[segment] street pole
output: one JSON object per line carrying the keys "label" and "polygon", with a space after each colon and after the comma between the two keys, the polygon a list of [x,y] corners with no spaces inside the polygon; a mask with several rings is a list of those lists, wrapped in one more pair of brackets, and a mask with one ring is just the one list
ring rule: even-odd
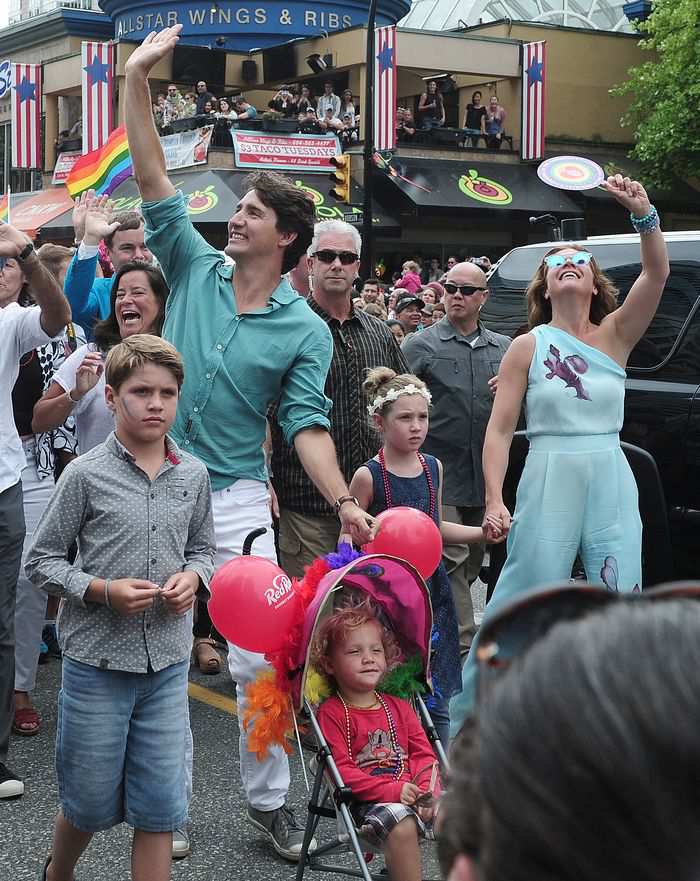
{"label": "street pole", "polygon": [[374,133],[373,126],[374,98],[375,24],[376,16],[377,0],[370,0],[367,24],[366,69],[364,108],[364,144],[363,157],[364,179],[364,197],[363,206],[361,274],[363,278],[371,278],[373,274],[373,233],[372,229],[373,155]]}

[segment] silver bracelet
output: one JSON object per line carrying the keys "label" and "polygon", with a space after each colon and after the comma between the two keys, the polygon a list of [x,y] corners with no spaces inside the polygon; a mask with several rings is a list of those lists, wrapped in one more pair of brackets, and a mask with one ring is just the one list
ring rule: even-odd
{"label": "silver bracelet", "polygon": [[104,592],[104,602],[107,608],[111,609],[110,596],[109,591],[109,587],[111,583],[111,579],[105,579]]}

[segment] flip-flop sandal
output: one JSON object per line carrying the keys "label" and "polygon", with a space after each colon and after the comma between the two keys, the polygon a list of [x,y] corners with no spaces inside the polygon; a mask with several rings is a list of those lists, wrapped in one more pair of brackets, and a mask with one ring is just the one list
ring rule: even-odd
{"label": "flip-flop sandal", "polygon": [[212,638],[196,638],[193,645],[193,650],[198,667],[203,674],[212,675],[220,674],[222,667],[222,663],[221,658],[215,647],[216,643]]}
{"label": "flip-flop sandal", "polygon": [[[34,707],[25,707],[23,708],[15,709],[14,718],[12,729],[15,734],[21,736],[35,736],[40,732],[41,724],[38,713]],[[21,727],[23,726],[32,726],[30,727]]]}
{"label": "flip-flop sandal", "polygon": [[[50,854],[46,859],[43,868],[41,876],[40,881],[46,881],[46,875],[48,867],[51,861],[52,857]],[[73,881],[76,881],[75,876]]]}

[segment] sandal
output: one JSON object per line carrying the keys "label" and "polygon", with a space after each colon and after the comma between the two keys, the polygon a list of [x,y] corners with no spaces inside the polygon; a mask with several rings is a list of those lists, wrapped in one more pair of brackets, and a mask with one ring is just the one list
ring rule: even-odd
{"label": "sandal", "polygon": [[38,734],[40,730],[41,724],[39,716],[35,708],[31,707],[15,708],[14,719],[12,729],[16,735],[25,736],[34,736]]}
{"label": "sandal", "polygon": [[199,637],[194,639],[193,648],[195,659],[200,671],[204,674],[213,675],[220,674],[222,667],[221,658],[215,647],[216,643],[212,638]]}

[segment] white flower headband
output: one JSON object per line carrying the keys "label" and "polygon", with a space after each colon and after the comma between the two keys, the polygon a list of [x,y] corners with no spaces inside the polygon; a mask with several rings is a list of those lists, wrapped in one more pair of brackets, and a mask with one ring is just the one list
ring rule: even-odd
{"label": "white flower headband", "polygon": [[419,394],[430,404],[432,399],[430,392],[426,389],[418,387],[412,383],[404,387],[389,389],[384,396],[378,395],[367,408],[370,416],[372,416],[379,412],[386,403],[396,401],[398,397],[405,394],[410,395]]}

